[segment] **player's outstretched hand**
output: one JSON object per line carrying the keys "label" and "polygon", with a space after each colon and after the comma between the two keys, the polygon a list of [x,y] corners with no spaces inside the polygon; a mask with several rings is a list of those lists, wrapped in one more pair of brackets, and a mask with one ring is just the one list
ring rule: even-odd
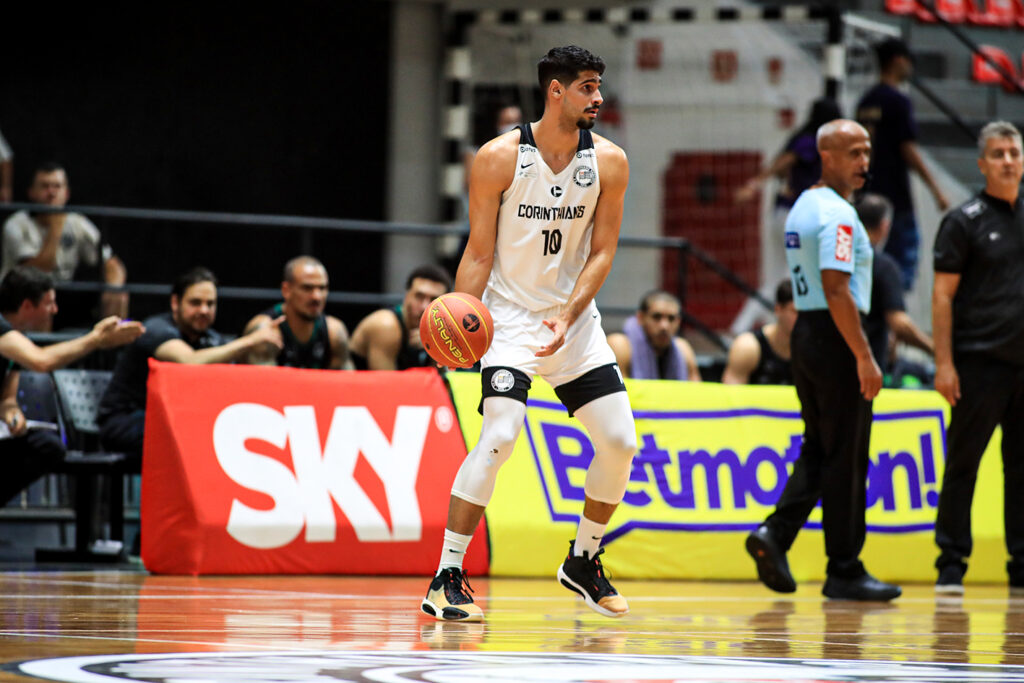
{"label": "player's outstretched hand", "polygon": [[254,345],[264,344],[269,344],[278,349],[282,349],[284,345],[283,337],[280,331],[280,326],[286,319],[284,315],[280,315],[268,324],[262,325],[249,334],[253,337]]}
{"label": "player's outstretched hand", "polygon": [[97,335],[99,348],[107,349],[123,345],[132,342],[144,333],[145,329],[141,322],[121,320],[116,316],[108,316],[94,325],[93,332]]}
{"label": "player's outstretched hand", "polygon": [[861,393],[866,400],[871,400],[876,397],[880,390],[882,385],[882,374],[879,367],[871,354],[867,355],[857,359],[857,369]]}
{"label": "player's outstretched hand", "polygon": [[553,355],[564,344],[566,332],[568,328],[568,323],[561,317],[557,317],[552,319],[544,320],[543,324],[553,332],[554,336],[548,344],[540,348],[534,355],[538,357],[544,357]]}

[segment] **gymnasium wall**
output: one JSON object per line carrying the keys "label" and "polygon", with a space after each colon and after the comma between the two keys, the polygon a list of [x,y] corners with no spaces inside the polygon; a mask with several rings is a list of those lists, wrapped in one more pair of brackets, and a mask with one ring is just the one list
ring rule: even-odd
{"label": "gymnasium wall", "polygon": [[[74,202],[82,204],[383,219],[385,209],[389,95],[391,2],[345,3],[309,0],[276,5],[270,12],[242,2],[174,3],[159,0],[151,3],[73,3],[56,7],[25,4],[4,8],[4,38],[0,43],[0,129],[15,151],[15,198],[23,201],[34,163],[55,158],[68,165]],[[99,224],[135,282],[167,282],[187,266],[204,262],[230,285],[276,286],[284,260],[300,248],[295,231],[113,220]],[[355,249],[352,234],[313,234],[312,249],[327,264],[334,290],[380,291],[380,239],[361,235]],[[234,333],[259,302],[222,307],[218,327]],[[163,311],[165,299],[137,299],[132,313],[140,317],[150,306]],[[352,324],[366,311],[334,311]]]}

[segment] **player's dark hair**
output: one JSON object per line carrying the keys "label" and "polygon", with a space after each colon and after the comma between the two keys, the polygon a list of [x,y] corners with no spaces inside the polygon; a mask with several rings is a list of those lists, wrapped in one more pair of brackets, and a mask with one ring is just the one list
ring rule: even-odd
{"label": "player's dark hair", "polygon": [[452,286],[452,282],[451,277],[445,269],[435,264],[425,264],[416,268],[408,275],[405,286],[406,292],[410,289],[415,279],[424,279],[442,284],[446,287],[446,292],[451,290]]}
{"label": "player's dark hair", "polygon": [[807,122],[796,135],[814,135],[821,126],[833,120],[842,118],[842,113],[838,104],[831,98],[818,98],[812,103]]}
{"label": "player's dark hair", "polygon": [[175,281],[172,290],[172,295],[176,296],[180,299],[187,290],[194,285],[203,282],[210,282],[216,287],[218,283],[217,279],[213,272],[206,268],[201,266],[197,266],[187,271],[178,277]]}
{"label": "player's dark hair", "polygon": [[893,211],[893,205],[886,197],[875,193],[865,193],[856,200],[853,205],[866,230],[875,230],[887,219],[891,219]]}
{"label": "player's dark hair", "polygon": [[297,268],[301,266],[310,265],[321,268],[326,272],[324,265],[317,259],[311,256],[305,255],[301,255],[291,259],[284,265],[282,280],[289,283],[294,281],[296,267]]}
{"label": "player's dark hair", "polygon": [[34,267],[22,265],[11,269],[0,282],[0,314],[15,313],[20,307],[23,301],[28,300],[34,305],[38,305],[45,294],[49,291],[54,289],[55,284],[52,276]]}
{"label": "player's dark hair", "polygon": [[897,57],[905,57],[914,59],[907,45],[903,40],[896,38],[889,38],[879,43],[874,47],[879,69],[884,71]]}
{"label": "player's dark hair", "polygon": [[674,295],[664,290],[659,289],[655,289],[649,291],[643,295],[639,305],[639,311],[646,314],[655,300],[665,300],[675,303],[680,309],[682,308],[680,300]]}
{"label": "player's dark hair", "polygon": [[31,182],[35,182],[36,177],[41,174],[46,174],[58,171],[64,171],[66,176],[67,174],[66,170],[62,164],[54,161],[44,161],[36,165],[31,176]]}
{"label": "player's dark hair", "polygon": [[566,87],[576,80],[582,71],[595,71],[599,74],[603,74],[605,67],[605,63],[602,59],[583,48],[573,45],[553,48],[538,62],[538,79],[542,91],[546,93],[551,80],[557,80]]}
{"label": "player's dark hair", "polygon": [[793,301],[793,296],[792,283],[790,279],[786,278],[780,282],[776,289],[775,296],[775,304],[778,306],[784,306]]}

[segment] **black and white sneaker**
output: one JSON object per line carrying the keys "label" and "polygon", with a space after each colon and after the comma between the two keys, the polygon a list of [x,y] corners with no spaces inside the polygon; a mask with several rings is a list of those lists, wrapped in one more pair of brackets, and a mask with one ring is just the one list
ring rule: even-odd
{"label": "black and white sneaker", "polygon": [[939,571],[938,577],[935,586],[935,593],[943,595],[964,595],[963,579],[965,572],[963,566],[959,564],[945,564]]}
{"label": "black and white sneaker", "polygon": [[591,609],[607,617],[618,618],[628,613],[629,609],[626,599],[618,593],[608,580],[599,558],[604,552],[603,547],[591,558],[586,550],[582,556],[573,556],[574,541],[570,541],[569,554],[557,571],[557,577],[562,585],[580,595]]}
{"label": "black and white sneaker", "polygon": [[476,606],[470,594],[472,590],[467,578],[461,569],[447,566],[435,576],[431,583],[426,596],[421,603],[422,611],[440,621],[458,621],[477,622],[483,620],[483,613],[480,607]]}

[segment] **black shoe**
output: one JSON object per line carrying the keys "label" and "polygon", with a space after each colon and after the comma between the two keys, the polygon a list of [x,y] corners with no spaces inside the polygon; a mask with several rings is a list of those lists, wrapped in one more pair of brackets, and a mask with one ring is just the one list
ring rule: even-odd
{"label": "black shoe", "polygon": [[448,567],[443,569],[435,576],[421,605],[422,611],[440,621],[467,621],[472,622],[483,621],[483,611],[474,603],[470,594],[472,590],[466,577],[460,568]]}
{"label": "black shoe", "polygon": [[938,594],[949,595],[960,595],[964,594],[963,579],[965,571],[963,564],[948,564],[940,568],[934,591]]}
{"label": "black shoe", "polygon": [[570,541],[569,554],[557,571],[557,578],[562,585],[580,595],[588,606],[598,613],[611,618],[618,618],[628,613],[629,609],[626,599],[618,593],[608,580],[599,557],[604,551],[603,547],[591,558],[585,550],[582,556],[573,556],[574,541]]}
{"label": "black shoe", "polygon": [[1024,564],[1020,560],[1012,559],[1007,564],[1007,570],[1009,577],[1009,591],[1011,596],[1016,597],[1024,597]]}
{"label": "black shoe", "polygon": [[774,538],[768,526],[762,525],[756,530],[750,533],[746,540],[746,550],[752,556],[756,563],[759,580],[771,590],[782,593],[793,593],[796,589],[796,584],[790,572],[785,553]]}
{"label": "black shoe", "polygon": [[827,597],[833,599],[867,601],[888,601],[900,596],[902,592],[901,587],[881,581],[866,573],[856,578],[845,578],[832,575],[828,576],[821,592]]}

